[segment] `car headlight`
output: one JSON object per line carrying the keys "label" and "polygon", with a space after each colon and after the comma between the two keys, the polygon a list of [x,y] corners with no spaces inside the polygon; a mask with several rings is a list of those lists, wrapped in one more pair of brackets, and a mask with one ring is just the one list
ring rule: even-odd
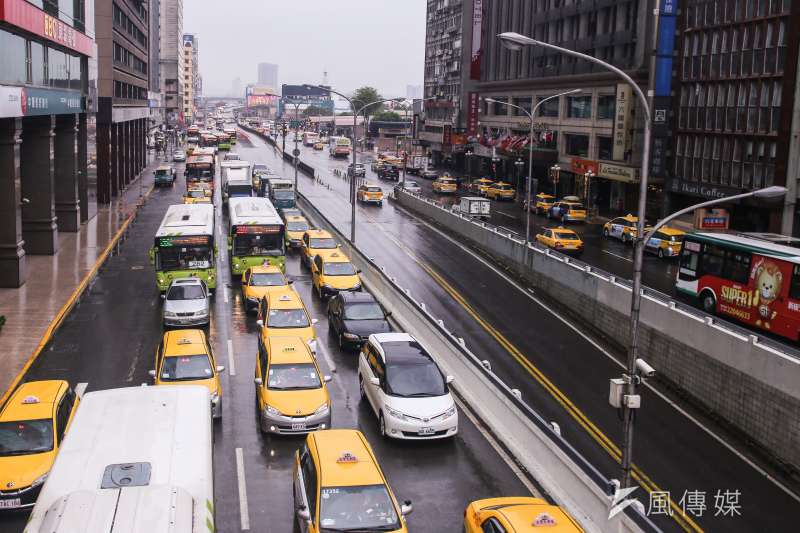
{"label": "car headlight", "polygon": [[323,415],[328,413],[330,408],[329,409],[329,404],[326,402],[316,409],[314,414],[317,415]]}
{"label": "car headlight", "polygon": [[164,314],[165,317],[175,317],[178,315],[174,312],[168,311],[165,311]]}
{"label": "car headlight", "polygon": [[239,262],[235,262],[234,264],[234,268],[237,269],[239,269],[241,265],[240,264]]}
{"label": "car headlight", "polygon": [[281,416],[282,414],[279,410],[267,404],[265,408],[266,412],[271,415],[276,416]]}
{"label": "car headlight", "polygon": [[400,420],[404,420],[404,421],[408,420],[407,416],[401,412],[394,409],[390,407],[386,407],[386,409],[390,416],[391,416]]}
{"label": "car headlight", "polygon": [[456,414],[456,408],[454,404],[452,407],[443,413],[442,418],[443,419],[447,419],[451,417]]}
{"label": "car headlight", "polygon": [[315,339],[309,339],[311,340],[307,341],[307,344],[311,350],[311,351],[315,353],[317,348],[317,344]]}
{"label": "car headlight", "polygon": [[49,472],[47,472],[34,480],[31,484],[31,488],[38,486],[44,483],[49,474]]}
{"label": "car headlight", "polygon": [[355,334],[345,332],[341,335],[345,338],[348,339],[355,340],[359,339],[359,336]]}

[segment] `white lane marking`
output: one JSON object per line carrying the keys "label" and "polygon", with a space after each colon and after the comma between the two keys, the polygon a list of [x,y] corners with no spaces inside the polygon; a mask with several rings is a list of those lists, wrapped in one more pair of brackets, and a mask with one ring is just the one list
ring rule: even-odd
{"label": "white lane marking", "polygon": [[242,448],[236,448],[235,451],[239,500],[241,528],[243,530],[249,530],[250,528],[248,506],[246,490],[244,464]]}
{"label": "white lane marking", "polygon": [[[625,365],[616,359],[612,354],[581,330],[528,291],[522,286],[486,260],[473,252],[468,248],[430,224],[420,220],[420,222],[486,266],[519,291],[578,334],[619,367],[625,369]],[[800,496],[794,492],[755,463],[716,433],[686,411],[649,383],[643,384],[661,399],[748,465],[761,475],[795,500],[800,502]]]}
{"label": "white lane marking", "polygon": [[223,294],[224,302],[227,303],[229,302],[229,292],[227,287],[226,286],[223,290]]}
{"label": "white lane marking", "polygon": [[321,352],[324,359],[329,368],[332,373],[336,373],[337,371],[336,365],[330,356],[326,347],[321,343],[317,339],[316,346],[317,353]]}
{"label": "white lane marking", "polygon": [[514,216],[515,215],[510,215],[506,213],[499,211],[495,211],[496,214],[504,216],[515,220],[519,220],[518,217]]}
{"label": "white lane marking", "polygon": [[480,421],[462,401],[454,395],[454,399],[459,408],[460,412],[467,416],[467,417],[488,442],[500,457],[509,467],[528,490],[531,495],[535,497],[542,497],[539,492],[519,467],[519,466],[506,452],[499,444],[491,433],[485,429]]}
{"label": "white lane marking", "polygon": [[74,391],[77,397],[81,398],[84,394],[88,386],[88,382],[81,382],[76,385]]}
{"label": "white lane marking", "polygon": [[603,253],[610,255],[622,260],[629,262],[634,262],[630,258],[616,254],[607,250],[602,250]]}
{"label": "white lane marking", "polygon": [[228,358],[229,368],[229,376],[236,376],[235,363],[233,345],[232,340],[228,338],[227,343]]}

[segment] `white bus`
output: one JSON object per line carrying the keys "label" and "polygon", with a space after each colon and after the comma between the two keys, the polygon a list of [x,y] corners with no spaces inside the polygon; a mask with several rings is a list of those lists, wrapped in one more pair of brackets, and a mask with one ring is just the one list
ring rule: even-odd
{"label": "white bus", "polygon": [[250,267],[268,263],[285,269],[284,222],[270,201],[266,198],[255,197],[251,198],[230,198],[229,203],[229,225],[228,242],[231,270],[234,275],[240,276]]}
{"label": "white bus", "polygon": [[302,136],[302,142],[304,146],[313,146],[319,139],[319,135],[317,132],[309,131],[305,131]]}
{"label": "white bus", "polygon": [[202,386],[145,386],[98,391],[85,394],[62,446],[25,527],[24,533],[110,533],[120,531],[169,531],[179,533],[207,533],[215,529],[212,459],[213,449],[209,391]]}
{"label": "white bus", "polygon": [[214,234],[214,208],[212,204],[178,204],[169,207],[155,236],[153,246],[150,250],[150,263],[154,265],[157,285],[160,291],[166,291],[174,278],[197,277],[203,280],[211,290],[216,287],[216,272]]}

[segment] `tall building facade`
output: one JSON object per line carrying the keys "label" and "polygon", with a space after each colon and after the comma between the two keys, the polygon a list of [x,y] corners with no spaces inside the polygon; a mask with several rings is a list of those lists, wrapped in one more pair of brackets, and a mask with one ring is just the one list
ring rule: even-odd
{"label": "tall building facade", "polygon": [[95,8],[95,32],[98,51],[98,98],[96,127],[97,159],[97,202],[108,203],[133,180],[144,167],[146,162],[146,137],[150,124],[151,109],[149,96],[152,91],[150,73],[150,24],[149,3],[138,0],[97,1]]}
{"label": "tall building facade", "polygon": [[21,0],[5,0],[0,6],[0,286],[19,287],[27,279],[26,256],[33,254],[53,255],[58,251],[58,232],[75,232],[93,213],[94,193],[88,179],[87,126],[95,102],[89,90],[89,61],[98,54],[93,39],[95,32],[93,0],[78,2],[71,0],[36,2]]}
{"label": "tall building facade", "polygon": [[[630,87],[615,74],[592,63],[538,47],[525,47],[518,51],[508,50],[496,36],[503,32],[514,32],[602,59],[623,70],[643,87],[647,87],[653,31],[655,0],[586,3],[573,0],[554,2],[547,0],[473,0],[474,10],[470,23],[474,39],[469,76],[475,81],[474,91],[465,93],[468,136],[475,140],[472,148],[478,168],[474,172],[489,172],[522,186],[527,173],[528,151],[533,150],[533,175],[538,178],[538,191],[577,196],[585,199],[590,207],[608,214],[628,213],[637,209],[643,134],[642,112]],[[648,212],[656,215],[661,203],[663,177],[653,175]],[[530,113],[539,104],[533,123],[535,143],[529,144],[531,122],[524,112],[503,103],[512,104]],[[542,102],[547,98],[575,89],[581,92]],[[489,97],[502,103],[486,103],[481,99]]]}
{"label": "tall building facade", "polygon": [[194,118],[195,102],[195,90],[196,62],[197,56],[194,49],[195,41],[195,36],[192,34],[183,34],[183,47],[182,51],[183,57],[183,117],[186,124],[191,124]]}
{"label": "tall building facade", "polygon": [[183,100],[184,92],[184,61],[183,38],[183,0],[160,0],[160,17],[159,40],[160,47],[159,62],[161,89],[163,101],[164,121],[168,126],[175,126],[181,124],[181,118],[184,112]]}
{"label": "tall building facade", "polygon": [[755,202],[725,204],[730,214],[730,227],[741,230],[798,233],[797,182],[800,175],[796,92],[800,21],[800,2],[785,0],[758,1],[734,0],[719,2],[704,0],[684,0],[679,19],[679,48],[676,63],[676,96],[673,107],[676,133],[670,180],[667,189],[671,211],[708,199],[720,198],[773,185],[785,185],[790,191],[783,205],[767,205]]}
{"label": "tall building facade", "polygon": [[257,85],[261,87],[268,87],[276,91],[278,90],[278,65],[270,63],[258,63],[258,81]]}

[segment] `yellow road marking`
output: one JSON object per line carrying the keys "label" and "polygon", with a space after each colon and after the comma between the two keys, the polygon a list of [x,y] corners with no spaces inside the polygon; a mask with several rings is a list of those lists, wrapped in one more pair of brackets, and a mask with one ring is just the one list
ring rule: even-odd
{"label": "yellow road marking", "polygon": [[[375,225],[395,244],[434,279],[437,284],[464,308],[471,317],[477,322],[522,366],[535,378],[576,421],[617,463],[621,463],[621,451],[613,442],[534,365],[500,332],[480,316],[478,312],[467,302],[465,298],[431,267],[381,226]],[[673,512],[672,518],[686,531],[693,531],[699,533],[703,531],[696,522],[684,514],[683,509],[669,496],[670,506]],[[648,493],[664,491],[657,485],[637,466],[632,464],[632,476]]]}
{"label": "yellow road marking", "polygon": [[[112,238],[107,246],[95,262],[92,268],[84,277],[65,303],[60,309],[48,326],[39,343],[10,384],[0,399],[0,406],[3,406],[29,369],[36,360],[61,324],[68,313],[73,307],[76,300],[85,290],[89,283],[95,276],[99,268],[116,245],[138,211],[143,202],[137,202],[137,207],[125,221]],[[154,184],[145,194],[144,199],[149,196],[155,187]]]}

